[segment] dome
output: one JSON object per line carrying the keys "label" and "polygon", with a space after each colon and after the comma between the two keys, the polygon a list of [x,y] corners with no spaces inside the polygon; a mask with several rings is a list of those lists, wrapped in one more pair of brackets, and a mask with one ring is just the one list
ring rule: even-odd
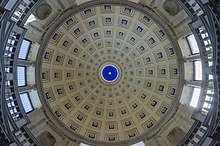
{"label": "dome", "polygon": [[181,53],[176,39],[170,34],[173,34],[163,21],[159,20],[156,15],[146,8],[144,9],[131,2],[117,2],[113,3],[97,2],[91,2],[80,6],[76,11],[71,10],[67,12],[57,20],[47,33],[41,45],[42,51],[38,56],[38,60],[42,60],[38,76],[41,76],[42,83],[37,84],[42,92],[42,96],[52,121],[58,120],[54,124],[65,126],[65,132],[70,135],[77,135],[81,139],[88,139],[95,142],[108,142],[114,145],[119,145],[121,141],[129,141],[132,137],[132,143],[141,138],[148,138],[157,133],[160,129],[169,119],[177,108],[183,85],[182,81],[183,77],[183,65]]}
{"label": "dome", "polygon": [[219,61],[219,2],[212,1],[191,0],[187,1],[163,0],[97,0],[93,1],[87,0],[24,0],[18,1],[8,0],[0,2],[0,40],[2,45],[0,49],[0,133],[0,145],[5,146],[11,145],[38,146],[82,146],[86,145],[97,146],[175,146],[186,146],[196,145],[215,146],[219,145],[219,96],[219,70],[218,65]]}

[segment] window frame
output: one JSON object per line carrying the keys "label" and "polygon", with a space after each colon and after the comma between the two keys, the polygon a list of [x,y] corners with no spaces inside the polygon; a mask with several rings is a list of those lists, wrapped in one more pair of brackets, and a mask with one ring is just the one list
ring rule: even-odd
{"label": "window frame", "polygon": [[[202,81],[202,76],[203,72],[202,65],[202,60],[194,60],[193,63],[193,80],[196,81]],[[196,69],[197,71],[196,67],[196,63],[194,62],[201,62],[201,79],[196,79]]]}
{"label": "window frame", "polygon": [[[27,86],[27,67],[25,66],[19,65],[19,66],[18,65],[16,69],[17,69],[16,71],[17,75],[17,86],[19,87],[23,87]],[[24,74],[25,84],[23,85],[19,85],[18,78],[18,66],[19,67],[24,67]]]}
{"label": "window frame", "polygon": [[[20,94],[19,92],[19,97],[23,108],[25,113],[27,114],[32,112],[33,110],[34,112],[34,107],[32,102],[30,96],[29,92],[21,92]],[[20,95],[23,95],[21,94],[26,94],[27,96],[27,98],[29,102],[32,109],[31,110],[27,112],[25,111],[25,107],[24,106]]]}
{"label": "window frame", "polygon": [[[31,44],[32,46],[32,41],[31,41],[27,39],[25,37],[22,41],[18,55],[18,59],[23,60],[27,60],[28,56],[28,55],[30,52]],[[24,40],[29,42],[30,43],[27,50],[27,54],[26,54],[25,58],[21,58],[19,57],[22,46],[22,44]]]}
{"label": "window frame", "polygon": [[[201,93],[201,90],[202,92],[201,88],[193,87],[193,91],[191,96],[189,105],[194,108],[197,108],[200,97]],[[195,107],[192,103],[192,100],[194,96],[194,94],[197,94],[193,92],[195,92],[195,89],[200,90],[199,93],[197,101]]]}
{"label": "window frame", "polygon": [[189,34],[191,35],[187,35],[185,38],[189,47],[189,48],[191,55],[193,55],[200,54],[200,50],[198,44],[196,40],[196,38],[195,40],[198,47],[198,51],[199,50],[197,53],[194,53],[191,45],[190,46],[190,42],[188,38],[192,35],[194,36],[195,39],[195,37],[194,34]]}

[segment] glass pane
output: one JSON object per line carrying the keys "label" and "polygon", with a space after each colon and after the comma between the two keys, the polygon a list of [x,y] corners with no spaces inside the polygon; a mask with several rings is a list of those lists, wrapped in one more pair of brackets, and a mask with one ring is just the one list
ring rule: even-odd
{"label": "glass pane", "polygon": [[203,106],[204,108],[208,108],[208,110],[211,106],[212,105],[205,102]]}
{"label": "glass pane", "polygon": [[28,96],[28,93],[22,93],[24,94],[20,94],[20,98],[25,111],[27,113],[33,110],[33,108],[31,104],[30,100]]}
{"label": "glass pane", "polygon": [[192,54],[194,54],[199,53],[199,49],[197,43],[193,34],[189,36],[188,35],[187,40],[189,44],[190,50],[191,48]]}
{"label": "glass pane", "polygon": [[194,88],[191,100],[190,105],[190,106],[195,107],[196,107],[199,99],[201,89],[197,88]]}
{"label": "glass pane", "polygon": [[201,61],[195,61],[194,64],[194,80],[202,80],[202,65]]}
{"label": "glass pane", "polygon": [[30,41],[24,40],[23,39],[21,46],[18,58],[22,59],[26,59],[29,49],[30,45]]}
{"label": "glass pane", "polygon": [[17,76],[18,86],[25,86],[26,84],[25,71],[25,67],[17,67]]}

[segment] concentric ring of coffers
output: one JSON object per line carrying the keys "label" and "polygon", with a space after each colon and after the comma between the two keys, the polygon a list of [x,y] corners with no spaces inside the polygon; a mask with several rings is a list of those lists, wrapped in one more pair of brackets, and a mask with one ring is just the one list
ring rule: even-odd
{"label": "concentric ring of coffers", "polygon": [[[182,65],[178,58],[182,58],[174,39],[170,36],[168,28],[161,20],[157,20],[156,16],[150,11],[130,2],[126,2],[126,6],[119,2],[105,4],[100,1],[98,2],[89,2],[94,5],[88,3],[79,7],[79,11],[67,12],[68,14],[60,18],[48,32],[46,37],[50,37],[49,41],[45,39],[42,54],[37,56],[42,60],[40,71],[40,77],[42,82],[39,86],[43,96],[42,100],[52,121],[56,125],[68,135],[91,144],[103,143],[116,145],[121,142],[133,143],[141,138],[147,138],[156,133],[169,119],[172,116],[182,90],[182,84],[179,82],[182,77]],[[119,74],[118,78],[113,82],[105,83],[100,75],[100,69],[109,64],[117,67]]]}

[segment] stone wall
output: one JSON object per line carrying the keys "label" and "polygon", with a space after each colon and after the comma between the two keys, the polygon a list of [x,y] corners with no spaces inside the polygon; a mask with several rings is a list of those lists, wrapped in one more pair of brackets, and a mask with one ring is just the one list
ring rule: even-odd
{"label": "stone wall", "polygon": [[75,141],[69,139],[61,132],[56,129],[53,125],[47,118],[44,114],[42,108],[41,109],[37,109],[30,113],[28,116],[31,122],[28,126],[28,127],[31,131],[36,138],[37,136],[37,138],[42,145],[43,146],[79,146],[79,143]]}

